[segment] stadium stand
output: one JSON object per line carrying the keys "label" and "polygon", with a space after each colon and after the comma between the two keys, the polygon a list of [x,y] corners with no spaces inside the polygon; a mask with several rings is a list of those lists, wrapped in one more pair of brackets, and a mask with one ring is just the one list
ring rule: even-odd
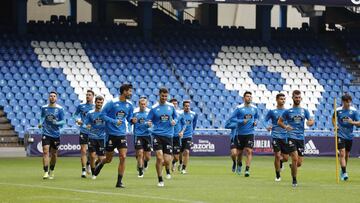
{"label": "stadium stand", "polygon": [[[132,100],[137,101],[140,96],[147,96],[152,104],[156,102],[158,87],[165,86],[170,89],[170,95],[180,100],[189,99],[193,101],[193,110],[199,114],[199,129],[223,128],[224,122],[236,105],[241,102],[243,92],[248,89],[254,93],[254,102],[258,107],[261,118],[265,115],[267,109],[275,107],[274,97],[280,91],[289,95],[294,88],[304,91],[303,105],[315,114],[316,124],[312,129],[323,130],[331,130],[330,117],[333,108],[332,104],[334,96],[338,98],[345,91],[354,96],[354,106],[359,107],[360,87],[351,84],[353,75],[346,70],[340,61],[322,42],[305,30],[272,30],[274,38],[271,42],[263,42],[257,39],[256,31],[246,30],[242,28],[227,27],[201,28],[196,25],[165,27],[157,29],[154,41],[148,42],[143,40],[136,29],[119,25],[108,27],[97,27],[91,24],[80,23],[76,25],[69,23],[67,19],[52,17],[52,22],[29,22],[29,35],[20,36],[3,32],[0,37],[0,105],[17,134],[22,138],[27,128],[37,126],[41,106],[47,102],[47,93],[55,89],[59,94],[59,104],[65,108],[67,127],[76,127],[71,117],[78,104],[83,100],[87,89],[92,89],[110,99],[117,96],[120,84],[126,82],[132,83],[135,88]],[[216,131],[197,131],[198,134],[220,134]],[[357,56],[359,48],[349,49],[351,53]],[[264,122],[259,122],[259,128],[264,130]]]}

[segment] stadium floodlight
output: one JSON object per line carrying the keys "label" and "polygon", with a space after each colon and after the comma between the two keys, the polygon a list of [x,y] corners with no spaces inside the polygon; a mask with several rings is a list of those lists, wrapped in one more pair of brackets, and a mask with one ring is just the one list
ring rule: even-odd
{"label": "stadium floodlight", "polygon": [[63,4],[67,1],[65,0],[39,0],[38,2],[38,6],[47,5],[54,5]]}

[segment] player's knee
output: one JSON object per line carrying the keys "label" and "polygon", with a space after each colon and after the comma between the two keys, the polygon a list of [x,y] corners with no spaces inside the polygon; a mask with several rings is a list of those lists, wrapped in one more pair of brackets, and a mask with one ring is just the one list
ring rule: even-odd
{"label": "player's knee", "polygon": [[122,161],[126,159],[126,154],[123,153],[119,155],[119,159]]}
{"label": "player's knee", "polygon": [[287,162],[288,160],[288,156],[283,156],[282,159],[283,162]]}

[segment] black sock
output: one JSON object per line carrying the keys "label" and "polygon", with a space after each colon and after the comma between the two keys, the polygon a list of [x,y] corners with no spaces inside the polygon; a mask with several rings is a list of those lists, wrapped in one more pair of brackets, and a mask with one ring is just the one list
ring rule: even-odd
{"label": "black sock", "polygon": [[240,162],[242,161],[238,162],[238,166],[242,167],[242,162]]}
{"label": "black sock", "polygon": [[84,167],[82,167],[82,172],[86,171],[86,168]]}
{"label": "black sock", "polygon": [[163,182],[163,180],[162,176],[158,176],[158,180],[159,182]]}
{"label": "black sock", "polygon": [[296,177],[292,177],[293,181],[293,182],[297,182],[297,181]]}
{"label": "black sock", "polygon": [[278,171],[276,171],[276,178],[280,178],[280,172]]}
{"label": "black sock", "polygon": [[117,182],[120,183],[122,182],[122,178],[123,176],[119,174],[118,173],[118,178]]}
{"label": "black sock", "polygon": [[48,172],[48,166],[44,166],[43,168],[44,172]]}
{"label": "black sock", "polygon": [[87,167],[88,166],[90,165],[90,161],[88,160],[86,163]]}
{"label": "black sock", "polygon": [[283,166],[283,162],[284,161],[280,160],[280,168],[284,167]]}
{"label": "black sock", "polygon": [[246,165],[245,171],[249,171],[249,168],[251,167],[247,166]]}
{"label": "black sock", "polygon": [[55,165],[50,165],[50,170],[53,171],[55,167]]}
{"label": "black sock", "polygon": [[170,169],[166,169],[166,174],[170,174]]}
{"label": "black sock", "polygon": [[144,163],[144,168],[147,168],[148,164],[148,161],[145,160]]}
{"label": "black sock", "polygon": [[91,168],[91,171],[94,176],[94,174],[95,168]]}
{"label": "black sock", "polygon": [[341,167],[342,173],[346,173],[346,167]]}
{"label": "black sock", "polygon": [[182,165],[182,170],[185,170],[186,169],[186,165]]}
{"label": "black sock", "polygon": [[143,175],[143,168],[142,167],[138,167],[139,175]]}
{"label": "black sock", "polygon": [[236,161],[234,159],[233,161],[233,165],[235,166],[236,165]]}
{"label": "black sock", "polygon": [[99,159],[98,158],[95,162],[95,166],[99,163],[100,163],[101,160]]}
{"label": "black sock", "polygon": [[182,160],[179,160],[179,164],[181,165],[182,164]]}
{"label": "black sock", "polygon": [[176,162],[174,159],[172,162],[173,166]]}

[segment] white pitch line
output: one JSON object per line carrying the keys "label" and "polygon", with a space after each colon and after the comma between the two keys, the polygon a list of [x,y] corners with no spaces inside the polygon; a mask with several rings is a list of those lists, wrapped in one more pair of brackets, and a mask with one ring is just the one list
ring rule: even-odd
{"label": "white pitch line", "polygon": [[34,185],[20,184],[6,183],[0,182],[0,185],[4,185],[22,187],[40,188],[44,189],[59,190],[73,192],[86,193],[93,194],[112,195],[124,196],[136,198],[148,198],[153,199],[170,201],[179,202],[198,203],[205,203],[202,201],[198,201],[182,199],[168,198],[162,197],[148,196],[144,195],[126,194],[109,192],[95,191],[89,190],[75,189],[58,187],[46,186]]}

